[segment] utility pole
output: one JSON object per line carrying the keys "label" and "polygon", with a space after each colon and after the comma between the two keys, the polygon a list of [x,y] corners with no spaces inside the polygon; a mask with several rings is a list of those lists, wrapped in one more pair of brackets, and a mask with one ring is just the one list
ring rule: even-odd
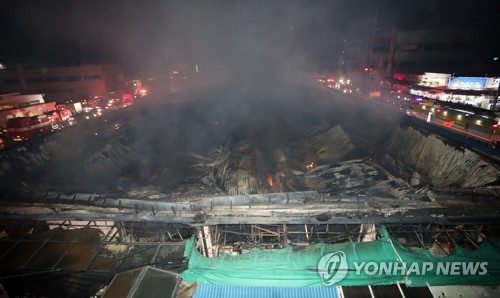
{"label": "utility pole", "polygon": [[494,114],[496,110],[496,105],[498,101],[498,97],[500,96],[500,79],[499,82],[497,89],[494,94],[493,111]]}
{"label": "utility pole", "polygon": [[377,7],[375,12],[373,28],[373,32],[371,38],[369,48],[368,65],[368,68],[371,68],[371,65],[374,47],[374,43],[376,35],[378,19],[378,7]]}
{"label": "utility pole", "polygon": [[396,28],[393,27],[391,32],[391,36],[389,52],[388,57],[388,64],[385,72],[385,76],[386,78],[390,78],[391,76],[394,62],[397,44],[397,32]]}
{"label": "utility pole", "polygon": [[[372,85],[372,65],[371,67],[373,56],[374,46],[376,35],[378,19],[378,6],[377,6],[375,11],[375,15],[373,21],[373,26],[371,34],[368,38],[368,47],[367,45],[368,55],[367,64],[365,67],[365,72],[366,72],[363,77],[363,81],[364,88],[368,89],[367,90],[367,94],[369,94],[373,86]],[[368,76],[365,75],[368,74]]]}

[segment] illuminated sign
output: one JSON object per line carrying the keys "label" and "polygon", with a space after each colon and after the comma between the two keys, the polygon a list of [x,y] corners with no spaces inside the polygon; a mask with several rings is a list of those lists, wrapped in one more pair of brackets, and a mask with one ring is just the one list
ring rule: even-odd
{"label": "illuminated sign", "polygon": [[426,72],[422,77],[422,78],[419,84],[421,85],[432,86],[447,86],[449,83],[449,79],[450,81],[451,74],[439,73],[430,73]]}
{"label": "illuminated sign", "polygon": [[443,78],[447,79],[451,77],[451,74],[441,73],[437,73],[425,72],[423,77],[429,79],[439,78]]}
{"label": "illuminated sign", "polygon": [[451,78],[448,87],[454,89],[485,89],[488,78],[484,77],[453,77],[455,78]]}
{"label": "illuminated sign", "polygon": [[489,89],[495,89],[499,88],[500,82],[500,77],[496,77],[498,78],[488,78],[486,85],[486,88]]}

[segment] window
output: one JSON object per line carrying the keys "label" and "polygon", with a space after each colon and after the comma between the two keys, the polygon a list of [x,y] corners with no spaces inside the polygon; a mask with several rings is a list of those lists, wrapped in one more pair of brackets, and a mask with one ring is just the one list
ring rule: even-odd
{"label": "window", "polygon": [[3,80],[4,84],[10,84],[12,85],[17,84],[21,84],[20,80],[16,78],[17,79],[5,79]]}
{"label": "window", "polygon": [[39,77],[30,77],[32,78],[27,78],[27,82],[30,83],[41,83],[43,82],[43,78]]}
{"label": "window", "polygon": [[449,48],[449,44],[447,43],[439,42],[435,42],[433,43],[429,43],[425,44],[425,50],[430,51],[447,51]]}
{"label": "window", "polygon": [[44,80],[46,82],[58,82],[62,81],[62,77],[58,77],[55,76],[51,77],[45,77]]}
{"label": "window", "polygon": [[82,80],[82,77],[80,76],[65,76],[64,79],[64,81],[78,81]]}
{"label": "window", "polygon": [[455,50],[459,51],[460,50],[474,50],[478,48],[478,43],[474,42],[454,42],[456,43],[452,43],[452,49]]}
{"label": "window", "polygon": [[420,44],[416,43],[402,43],[404,44],[400,44],[398,48],[399,48],[399,50],[404,52],[411,51],[419,51],[420,49]]}
{"label": "window", "polygon": [[85,75],[83,76],[84,80],[100,80],[102,79],[101,75]]}

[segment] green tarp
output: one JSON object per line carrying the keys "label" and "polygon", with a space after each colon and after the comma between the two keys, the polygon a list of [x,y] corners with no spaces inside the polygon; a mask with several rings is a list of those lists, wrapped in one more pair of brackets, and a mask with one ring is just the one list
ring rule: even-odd
{"label": "green tarp", "polygon": [[257,286],[312,286],[331,285],[348,286],[404,284],[408,286],[445,285],[459,284],[464,285],[491,285],[500,283],[500,243],[485,242],[478,249],[471,251],[455,247],[453,255],[437,258],[425,250],[411,250],[400,244],[389,235],[382,225],[379,229],[380,238],[370,242],[349,242],[338,244],[317,244],[295,251],[290,247],[274,250],[264,250],[256,248],[247,253],[236,256],[223,255],[215,258],[204,257],[196,250],[193,237],[186,247],[185,256],[188,260],[188,269],[180,275],[185,281],[222,285]]}

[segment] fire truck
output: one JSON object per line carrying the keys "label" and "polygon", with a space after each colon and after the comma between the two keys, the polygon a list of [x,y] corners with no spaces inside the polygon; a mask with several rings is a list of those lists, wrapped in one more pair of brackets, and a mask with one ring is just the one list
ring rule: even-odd
{"label": "fire truck", "polygon": [[144,87],[141,80],[137,79],[133,80],[131,80],[126,83],[126,86],[124,92],[126,93],[130,93],[135,98],[144,98],[148,96],[148,90],[144,88]]}
{"label": "fire truck", "polygon": [[26,141],[38,136],[52,132],[54,129],[58,127],[59,121],[59,114],[55,113],[29,117],[22,117],[12,118],[8,119],[7,124],[7,130],[9,134],[13,141]]}
{"label": "fire truck", "polygon": [[56,106],[56,111],[60,119],[60,121],[70,121],[73,115],[71,111],[70,110],[66,108],[66,105],[61,104]]}

